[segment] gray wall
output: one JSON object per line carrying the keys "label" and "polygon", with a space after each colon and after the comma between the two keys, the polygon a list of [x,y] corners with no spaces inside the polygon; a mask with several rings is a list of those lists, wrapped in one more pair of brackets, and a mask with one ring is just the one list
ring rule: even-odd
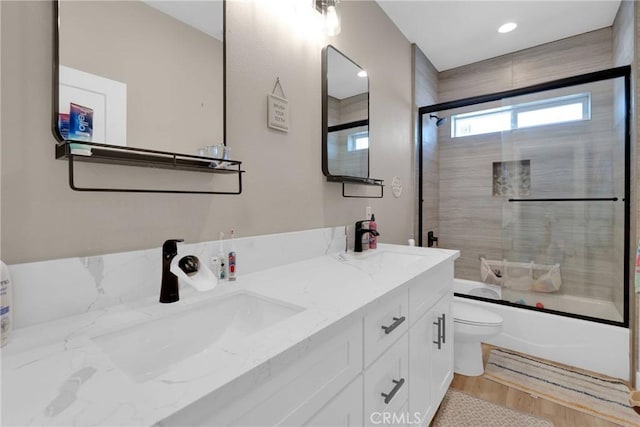
{"label": "gray wall", "polygon": [[[503,147],[518,147],[517,136],[512,132],[507,142],[500,134],[481,135],[450,142],[448,134],[450,127],[441,127],[439,136],[440,180],[440,230],[441,246],[459,248],[462,255],[456,266],[456,276],[477,280],[479,276],[479,255],[497,259],[510,254],[516,258],[522,255],[523,248],[511,247],[503,253],[502,247],[511,240],[503,235],[504,212],[501,198],[491,198],[492,162],[503,160]],[[612,67],[612,32],[610,27],[600,30],[482,62],[440,73],[439,86],[439,102],[512,89],[550,80]],[[601,287],[605,278],[609,279],[614,269],[599,255],[613,249],[613,244],[600,237],[611,235],[613,224],[603,224],[603,212],[593,212],[591,207],[580,214],[600,220],[597,236],[591,234],[591,242],[566,242],[567,248],[546,246],[546,251],[537,253],[541,263],[556,258],[551,253],[561,252],[565,267],[563,271],[563,291],[571,294],[613,299],[612,287]],[[532,215],[510,209],[507,214],[526,228],[539,227],[546,213],[539,211]],[[523,147],[530,152],[521,158],[529,158],[546,143],[551,135],[535,132],[539,134],[531,144],[539,147]],[[594,119],[588,125],[598,127],[599,123],[611,129],[612,118],[610,112],[601,117],[594,106]],[[532,179],[532,192],[545,187],[539,176],[537,185],[535,175]],[[549,226],[561,229],[565,220],[559,218]],[[589,138],[594,151],[598,146],[598,137]],[[586,256],[591,265],[580,265],[580,256]],[[544,243],[535,238],[529,243],[542,247]],[[600,245],[597,250],[589,248],[597,239]],[[510,227],[510,233],[517,233],[517,228]],[[514,159],[521,155],[515,151]],[[561,162],[559,169],[566,169]],[[553,135],[554,139],[564,135]],[[555,176],[546,174],[549,179]],[[611,103],[608,98],[603,102]],[[589,129],[597,133],[598,129]]]}
{"label": "gray wall", "polygon": [[[411,120],[411,45],[374,2],[344,1],[338,5],[342,20],[342,34],[333,38],[321,37],[318,13],[286,7],[273,8],[270,1],[227,2],[227,142],[246,170],[242,196],[207,196],[158,194],[86,193],[72,192],[67,185],[67,163],[54,159],[54,141],[50,128],[51,115],[52,7],[50,2],[1,1],[2,119],[1,139],[2,161],[1,215],[2,219],[2,258],[8,264],[73,256],[83,256],[159,246],[165,239],[180,237],[190,242],[215,240],[219,232],[235,227],[239,237],[354,223],[363,218],[367,204],[375,211],[382,242],[405,243],[412,228],[414,203]],[[405,189],[399,200],[388,194],[382,199],[342,199],[340,184],[326,182],[321,172],[321,47],[329,42],[370,72],[371,176],[390,182],[396,174],[402,181]],[[176,185],[217,184],[214,178],[120,166],[107,166],[79,171],[105,183],[134,180],[138,183]],[[286,134],[266,127],[266,97],[279,76],[290,104],[290,130]]]}
{"label": "gray wall", "polygon": [[[427,247],[426,238],[428,231],[434,231],[434,235],[439,236],[439,163],[437,129],[435,125],[435,120],[427,120],[423,121],[422,148],[423,174],[416,179],[422,179],[423,189],[422,201],[418,201],[422,206],[423,212],[422,216],[423,220],[422,227],[423,245]],[[416,44],[412,45],[414,74],[413,78],[414,112],[413,116],[416,147],[419,142],[418,136],[418,108],[437,103],[438,91],[438,73],[434,66]],[[416,240],[418,239],[417,224],[416,225]],[[419,167],[416,163],[416,172]]]}
{"label": "gray wall", "polygon": [[61,64],[114,80],[127,83],[127,146],[196,154],[199,147],[222,143],[224,135],[223,122],[223,49],[220,41],[157,10],[140,1],[74,1],[61,3],[60,60]]}
{"label": "gray wall", "polygon": [[612,67],[612,42],[611,27],[572,37],[480,62],[442,72],[439,76],[438,103],[517,88]]}

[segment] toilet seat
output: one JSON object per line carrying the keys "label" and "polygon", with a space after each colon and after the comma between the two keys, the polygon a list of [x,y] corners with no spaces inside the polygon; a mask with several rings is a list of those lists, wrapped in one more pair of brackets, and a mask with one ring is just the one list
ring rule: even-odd
{"label": "toilet seat", "polygon": [[500,326],[503,322],[503,318],[499,315],[483,308],[468,304],[457,302],[452,303],[454,322],[462,324],[477,326]]}

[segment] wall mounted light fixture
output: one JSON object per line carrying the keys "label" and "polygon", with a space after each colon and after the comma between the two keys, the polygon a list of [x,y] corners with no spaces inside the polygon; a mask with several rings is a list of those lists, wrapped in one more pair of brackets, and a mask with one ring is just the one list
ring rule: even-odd
{"label": "wall mounted light fixture", "polygon": [[336,7],[337,3],[339,3],[339,0],[314,0],[315,4],[315,8],[322,14],[323,18],[325,31],[328,36],[335,36],[339,34],[341,30],[340,18],[337,12]]}

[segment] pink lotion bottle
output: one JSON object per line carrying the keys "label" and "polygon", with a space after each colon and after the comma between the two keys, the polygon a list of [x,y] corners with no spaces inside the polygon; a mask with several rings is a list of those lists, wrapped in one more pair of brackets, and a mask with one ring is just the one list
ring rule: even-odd
{"label": "pink lotion bottle", "polygon": [[[372,232],[368,235],[370,236],[369,241],[369,249],[376,249],[377,247],[377,236],[375,236]],[[377,224],[375,221],[375,215],[372,214],[371,219],[369,222],[369,229],[372,230],[377,231]]]}

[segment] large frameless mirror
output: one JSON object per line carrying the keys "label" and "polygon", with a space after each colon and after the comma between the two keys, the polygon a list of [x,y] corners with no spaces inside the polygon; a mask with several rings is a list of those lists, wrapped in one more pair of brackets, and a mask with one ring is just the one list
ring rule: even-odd
{"label": "large frameless mirror", "polygon": [[197,155],[200,148],[225,143],[224,105],[224,0],[139,0],[117,1],[89,0],[55,0],[58,23],[56,62],[58,80],[56,86],[57,98],[54,102],[54,134],[59,141],[70,140]]}
{"label": "large frameless mirror", "polygon": [[323,173],[329,177],[369,178],[369,83],[366,71],[331,45],[323,49],[323,161],[322,165]]}

